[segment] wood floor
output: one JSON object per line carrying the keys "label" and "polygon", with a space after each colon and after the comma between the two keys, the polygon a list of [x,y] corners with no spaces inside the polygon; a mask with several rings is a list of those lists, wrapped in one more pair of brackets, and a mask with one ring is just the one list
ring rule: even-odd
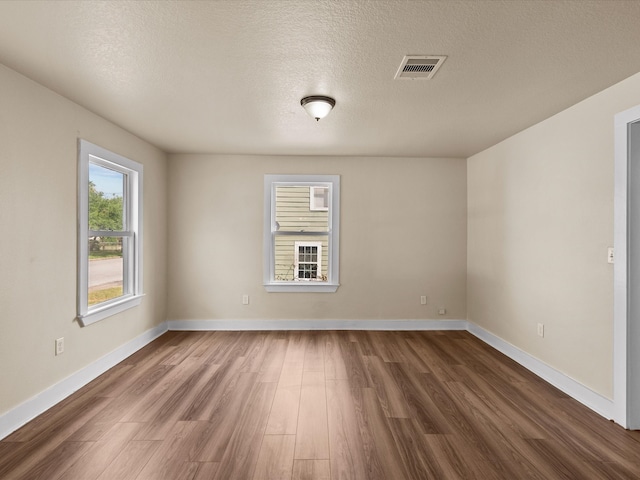
{"label": "wood floor", "polygon": [[595,414],[465,332],[169,332],[42,415],[0,442],[0,479],[141,480],[384,479],[640,479],[640,432],[628,432]]}

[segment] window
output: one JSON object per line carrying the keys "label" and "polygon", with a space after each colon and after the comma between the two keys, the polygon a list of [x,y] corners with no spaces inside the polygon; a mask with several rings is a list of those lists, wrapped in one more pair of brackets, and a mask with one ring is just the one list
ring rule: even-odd
{"label": "window", "polygon": [[142,165],[83,140],[79,142],[79,217],[78,239],[79,243],[78,276],[78,320],[85,326],[139,304],[142,298],[142,181],[143,169]]}
{"label": "window", "polygon": [[264,266],[264,282],[266,290],[270,292],[335,292],[339,285],[338,265],[339,251],[339,176],[309,175],[265,175]]}
{"label": "window", "polygon": [[310,210],[315,211],[328,211],[328,197],[329,189],[326,187],[310,187]]}
{"label": "window", "polygon": [[295,280],[320,281],[326,280],[326,275],[322,274],[322,242],[295,242]]}

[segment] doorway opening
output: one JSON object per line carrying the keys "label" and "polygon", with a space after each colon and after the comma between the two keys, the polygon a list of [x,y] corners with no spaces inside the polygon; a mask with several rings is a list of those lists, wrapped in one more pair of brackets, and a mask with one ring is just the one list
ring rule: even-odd
{"label": "doorway opening", "polygon": [[615,116],[615,208],[614,219],[615,227],[614,250],[615,254],[614,273],[614,420],[625,428],[632,429],[640,429],[640,105]]}

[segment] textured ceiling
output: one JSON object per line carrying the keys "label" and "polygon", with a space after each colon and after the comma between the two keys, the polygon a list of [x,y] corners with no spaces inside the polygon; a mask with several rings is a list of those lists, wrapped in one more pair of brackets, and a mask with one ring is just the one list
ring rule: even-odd
{"label": "textured ceiling", "polygon": [[[108,119],[169,152],[191,152],[311,155],[469,156],[629,76],[640,71],[640,1],[496,1],[474,1],[237,0],[201,2],[173,1],[36,1],[0,1],[0,62]],[[432,81],[394,80],[395,72],[406,54],[448,55],[447,59]],[[300,98],[318,93],[335,97],[337,105],[329,116],[316,124],[299,105]]]}

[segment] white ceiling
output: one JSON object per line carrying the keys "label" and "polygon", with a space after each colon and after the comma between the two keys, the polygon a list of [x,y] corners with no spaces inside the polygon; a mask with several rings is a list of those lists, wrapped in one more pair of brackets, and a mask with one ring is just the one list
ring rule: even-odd
{"label": "white ceiling", "polygon": [[[170,152],[247,153],[251,154],[429,156],[467,157],[631,75],[640,71],[640,1],[553,1],[483,0],[463,1],[264,0],[179,1],[0,1],[0,62]],[[432,81],[393,80],[405,54],[448,55],[447,59]],[[329,116],[317,123],[300,107],[300,98],[318,93],[335,97],[337,105]]]}

